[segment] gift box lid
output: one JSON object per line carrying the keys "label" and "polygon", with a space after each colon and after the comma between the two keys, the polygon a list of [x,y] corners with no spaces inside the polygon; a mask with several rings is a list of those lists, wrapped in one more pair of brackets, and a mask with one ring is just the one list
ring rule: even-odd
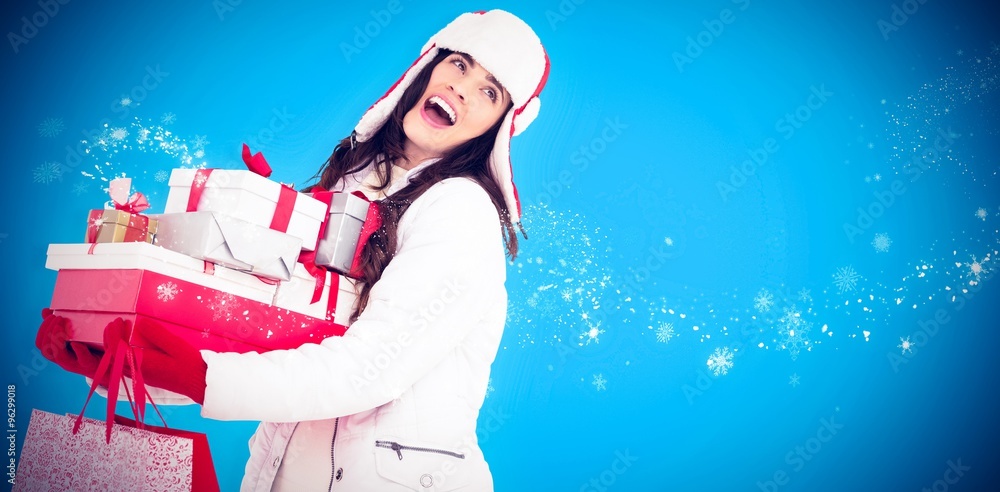
{"label": "gift box lid", "polygon": [[[280,190],[281,184],[247,170],[230,170],[216,169],[211,172],[205,185],[206,189],[213,188],[228,188],[245,190],[272,201],[276,200]],[[296,211],[322,222],[326,211],[326,204],[304,193],[298,193],[299,196],[296,201]],[[172,187],[191,187],[193,181],[198,170],[177,168],[172,170],[168,185]]]}
{"label": "gift box lid", "polygon": [[351,193],[334,192],[332,196],[330,208],[330,214],[344,214],[361,221],[366,219],[369,207],[371,202],[355,195]]}
{"label": "gift box lid", "polygon": [[263,281],[255,276],[212,264],[159,246],[141,242],[130,242],[126,243],[110,243],[50,244],[47,251],[46,268],[54,270],[75,269],[85,270],[130,269],[146,270],[174,277],[189,282],[254,300],[266,304],[272,304],[276,289],[275,285]]}
{"label": "gift box lid", "polygon": [[149,215],[161,224],[157,244],[165,248],[198,258],[205,259],[238,270],[261,275],[278,280],[289,280],[303,243],[301,238],[267,228],[223,213],[206,211]]}

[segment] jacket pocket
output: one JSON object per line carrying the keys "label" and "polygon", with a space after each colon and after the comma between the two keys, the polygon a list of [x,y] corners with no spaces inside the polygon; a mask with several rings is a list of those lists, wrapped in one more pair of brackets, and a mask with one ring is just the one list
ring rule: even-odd
{"label": "jacket pocket", "polygon": [[392,440],[375,440],[375,451],[376,470],[382,477],[416,491],[429,492],[443,492],[450,491],[463,487],[471,482],[473,469],[467,461],[465,454],[459,451],[448,449],[442,446],[424,442],[399,442]]}

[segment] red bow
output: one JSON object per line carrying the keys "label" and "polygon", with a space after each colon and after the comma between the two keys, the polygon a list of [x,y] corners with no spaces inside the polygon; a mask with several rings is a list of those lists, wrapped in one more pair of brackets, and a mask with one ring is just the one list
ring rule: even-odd
{"label": "red bow", "polygon": [[150,207],[147,199],[142,193],[136,192],[130,196],[128,194],[131,184],[131,178],[117,178],[110,181],[108,191],[114,205],[115,209],[134,214],[138,214]]}
{"label": "red bow", "polygon": [[272,171],[269,165],[263,156],[261,152],[251,155],[251,151],[246,143],[243,144],[242,157],[244,162],[249,170],[264,177],[268,177],[271,175]]}

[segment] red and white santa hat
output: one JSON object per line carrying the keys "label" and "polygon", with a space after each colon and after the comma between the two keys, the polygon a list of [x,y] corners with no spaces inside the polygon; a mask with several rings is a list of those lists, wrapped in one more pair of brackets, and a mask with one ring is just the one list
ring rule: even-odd
{"label": "red and white santa hat", "polygon": [[490,158],[489,165],[502,190],[512,223],[518,226],[527,239],[520,221],[521,209],[516,187],[514,183],[509,149],[511,137],[520,134],[537,116],[540,106],[539,94],[546,83],[549,71],[549,59],[538,37],[526,23],[511,13],[501,10],[492,10],[462,14],[438,32],[423,46],[420,56],[401,77],[364,115],[355,128],[357,141],[364,141],[372,137],[387,120],[406,89],[421,70],[432,60],[441,48],[468,54],[486,70],[493,74],[510,94],[513,106],[505,116]]}

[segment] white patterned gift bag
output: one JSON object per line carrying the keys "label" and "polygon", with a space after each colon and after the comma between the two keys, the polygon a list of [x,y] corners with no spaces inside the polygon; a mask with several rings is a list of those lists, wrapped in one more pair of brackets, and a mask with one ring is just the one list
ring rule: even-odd
{"label": "white patterned gift bag", "polygon": [[35,409],[32,413],[16,475],[15,491],[183,491],[219,490],[204,434],[149,426],[144,429],[137,428],[134,421],[117,416],[111,431],[110,442],[106,442],[105,422],[85,418],[78,432],[73,434],[76,416],[62,416]]}

